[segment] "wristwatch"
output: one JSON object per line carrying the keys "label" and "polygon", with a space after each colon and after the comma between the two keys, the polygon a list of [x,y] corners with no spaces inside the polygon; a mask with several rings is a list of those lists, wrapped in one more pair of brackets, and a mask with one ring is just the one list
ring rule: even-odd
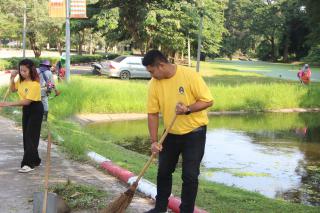
{"label": "wristwatch", "polygon": [[189,106],[187,106],[187,111],[183,114],[188,115],[191,113],[191,110]]}

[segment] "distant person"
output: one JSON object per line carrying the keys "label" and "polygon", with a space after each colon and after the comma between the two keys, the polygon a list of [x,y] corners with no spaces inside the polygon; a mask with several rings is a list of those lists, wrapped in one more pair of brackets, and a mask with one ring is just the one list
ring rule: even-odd
{"label": "distant person", "polygon": [[[148,113],[148,124],[150,136],[152,153],[159,153],[159,163],[157,177],[157,192],[155,208],[148,211],[148,213],[158,213],[167,211],[168,199],[171,194],[172,182],[172,175],[175,170],[180,154],[182,155],[182,178],[183,182],[182,186],[180,212],[185,213],[193,213],[198,189],[198,177],[200,173],[200,163],[204,155],[206,135],[206,126],[208,123],[207,110],[213,103],[213,99],[209,89],[199,74],[189,68],[184,67],[171,64],[163,54],[157,50],[150,50],[144,57],[142,63],[150,73],[152,77],[149,87],[147,107]],[[162,145],[158,146],[158,136],[159,116],[160,112],[162,114],[165,128],[167,129],[176,113],[178,115],[177,119]]]}
{"label": "distant person", "polygon": [[41,92],[41,100],[43,104],[44,108],[44,112],[43,119],[45,121],[47,121],[49,108],[49,95],[51,94],[52,90],[54,91],[56,96],[57,96],[61,93],[57,90],[56,90],[53,77],[51,70],[51,64],[49,60],[45,60],[41,62],[39,67],[38,72],[40,78]]}
{"label": "distant person", "polygon": [[66,58],[65,53],[63,53],[60,58],[60,60],[56,63],[55,68],[56,74],[57,72],[58,81],[61,82],[59,81],[64,80],[65,74],[65,62]]}
{"label": "distant person", "polygon": [[311,75],[311,70],[308,64],[305,64],[299,72],[298,71],[297,77],[299,78],[300,82],[304,84],[308,84],[310,83]]}
{"label": "distant person", "polygon": [[[23,140],[23,144],[24,152],[23,159],[21,163],[21,168],[17,171],[24,173],[32,171],[35,167],[40,165],[41,161],[38,153],[38,149],[41,127],[43,115],[43,105],[41,101],[40,86],[40,81],[39,76],[37,72],[35,64],[29,59],[23,59],[19,64],[19,71],[11,72],[10,83],[10,90],[13,92],[17,92],[20,98],[20,101],[10,102],[0,102],[0,107],[22,106],[22,120]],[[14,81],[15,77],[19,74],[19,78],[15,83]]]}

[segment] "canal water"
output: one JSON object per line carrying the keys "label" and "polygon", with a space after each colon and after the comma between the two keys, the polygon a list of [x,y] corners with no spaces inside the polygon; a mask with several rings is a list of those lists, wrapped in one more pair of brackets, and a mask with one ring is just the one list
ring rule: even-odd
{"label": "canal water", "polygon": [[[320,205],[320,113],[267,113],[262,114],[253,114],[225,116],[211,116],[208,126],[206,148],[201,168],[201,177],[210,181],[221,183],[260,193],[271,198],[280,198],[309,205]],[[111,140],[123,147],[150,156],[150,145],[146,119],[137,121],[131,121],[91,124],[85,127],[86,131],[106,140]]]}

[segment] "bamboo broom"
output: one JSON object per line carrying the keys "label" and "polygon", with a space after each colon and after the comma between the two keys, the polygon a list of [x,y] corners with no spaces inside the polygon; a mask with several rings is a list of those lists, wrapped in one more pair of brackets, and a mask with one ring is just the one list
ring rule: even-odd
{"label": "bamboo broom", "polygon": [[[10,86],[9,86],[6,91],[3,97],[2,102],[5,102],[10,93]],[[0,111],[2,111],[2,107],[0,107]]]}
{"label": "bamboo broom", "polygon": [[5,94],[4,94],[2,102],[5,102],[10,93],[10,85],[7,89]]}
{"label": "bamboo broom", "polygon": [[[125,211],[130,204],[132,200],[139,182],[142,177],[146,171],[149,167],[151,163],[156,156],[158,154],[153,153],[152,154],[149,159],[140,172],[135,182],[131,185],[127,191],[123,193],[117,198],[113,201],[105,208],[100,212],[102,213],[125,213]],[[165,139],[167,135],[171,129],[176,119],[177,115],[175,113],[175,115],[171,122],[169,126],[164,133],[157,145],[161,145]]]}

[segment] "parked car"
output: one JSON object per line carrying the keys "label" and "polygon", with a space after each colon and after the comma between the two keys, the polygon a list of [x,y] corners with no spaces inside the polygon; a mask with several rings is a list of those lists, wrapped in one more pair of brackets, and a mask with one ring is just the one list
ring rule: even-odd
{"label": "parked car", "polygon": [[98,63],[93,63],[91,66],[93,67],[92,72],[93,74],[98,75],[105,74],[110,77],[116,77],[121,79],[124,80],[132,78],[151,78],[150,74],[142,64],[142,58],[144,57],[136,56],[120,56],[110,61],[109,61]]}

